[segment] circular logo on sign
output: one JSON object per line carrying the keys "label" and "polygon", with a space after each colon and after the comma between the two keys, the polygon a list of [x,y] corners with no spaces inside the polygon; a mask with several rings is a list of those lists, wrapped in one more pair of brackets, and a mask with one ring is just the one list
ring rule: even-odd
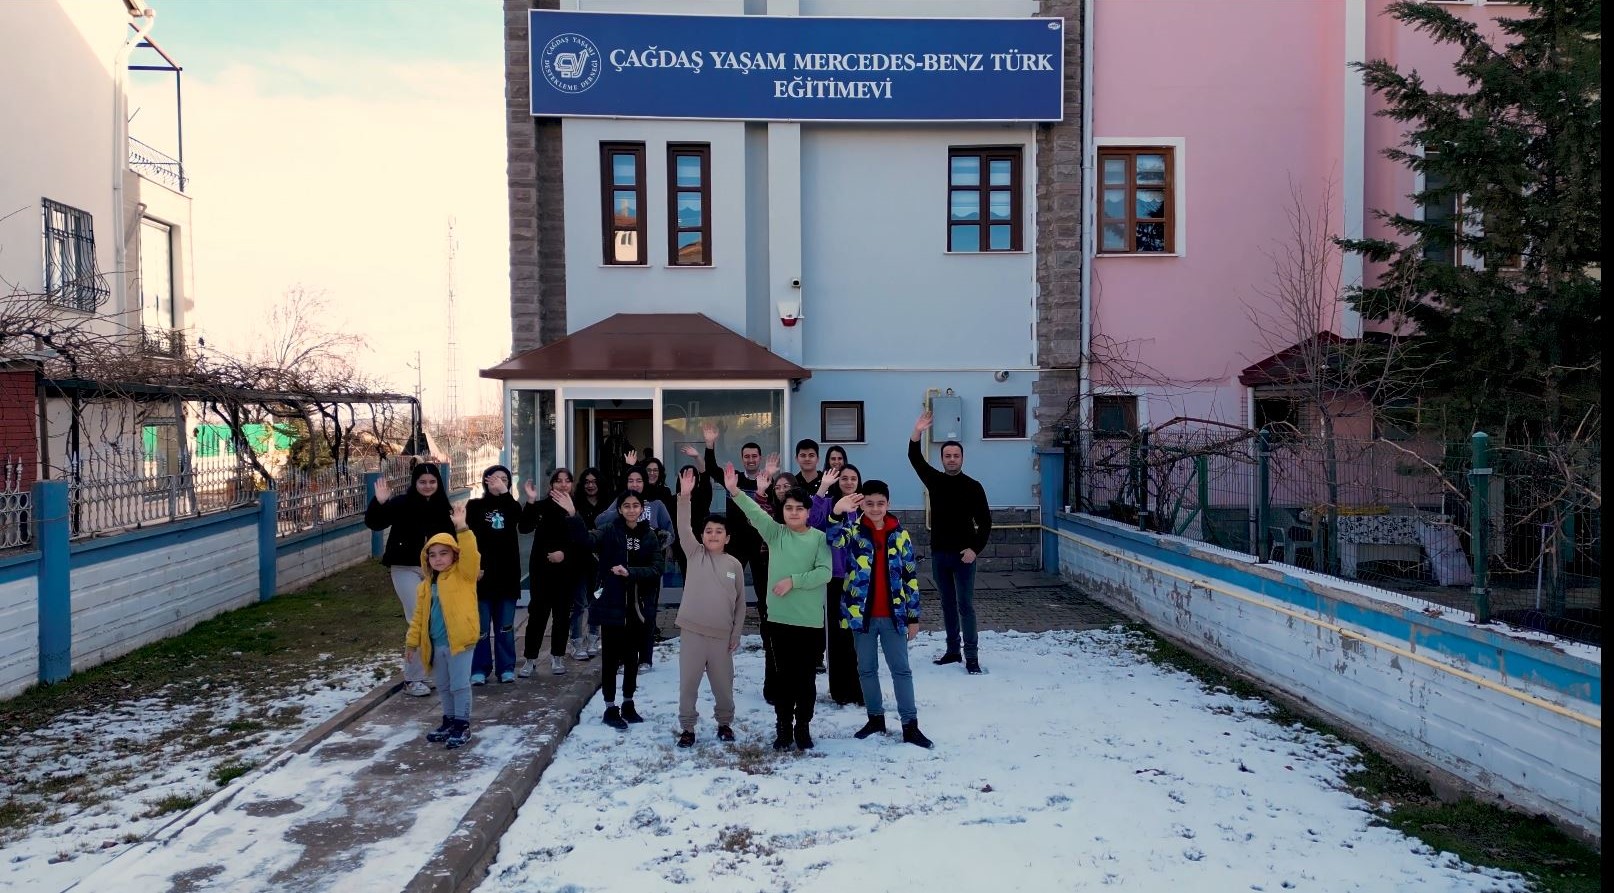
{"label": "circular logo on sign", "polygon": [[556,90],[564,93],[575,94],[586,91],[596,83],[602,70],[600,54],[595,44],[584,36],[574,33],[562,33],[552,38],[544,45],[539,61],[540,69],[546,81]]}

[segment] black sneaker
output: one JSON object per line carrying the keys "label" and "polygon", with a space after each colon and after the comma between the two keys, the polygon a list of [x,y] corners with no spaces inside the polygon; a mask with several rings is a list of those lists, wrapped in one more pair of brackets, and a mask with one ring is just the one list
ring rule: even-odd
{"label": "black sneaker", "polygon": [[861,740],[865,739],[875,734],[884,734],[887,730],[884,714],[876,716],[870,716],[865,724],[861,729],[854,733],[854,738]]}
{"label": "black sneaker", "polygon": [[933,742],[920,731],[916,719],[902,724],[902,737],[904,742],[928,749],[934,748]]}
{"label": "black sneaker", "polygon": [[962,662],[963,658],[961,654],[954,652],[948,652],[932,661],[937,666]]}
{"label": "black sneaker", "polygon": [[693,731],[686,730],[681,732],[677,740],[677,746],[681,748],[690,748],[695,744],[696,738]]}
{"label": "black sneaker", "polygon": [[718,726],[716,735],[719,741],[728,742],[734,742],[736,738],[735,734],[731,727],[727,725]]}
{"label": "black sneaker", "polygon": [[629,723],[640,723],[644,722],[643,717],[636,711],[633,700],[629,699],[623,702],[620,714],[623,720]]}
{"label": "black sneaker", "polygon": [[472,737],[469,731],[469,720],[457,720],[445,743],[446,749],[457,749],[469,743]]}
{"label": "black sneaker", "polygon": [[776,737],[772,744],[774,751],[782,751],[790,749],[794,744],[791,725],[788,723],[778,723],[776,726]]}
{"label": "black sneaker", "polygon": [[608,706],[605,711],[602,721],[607,725],[620,731],[626,731],[628,728],[628,723],[624,720],[618,707],[614,704]]}
{"label": "black sneaker", "polygon": [[796,748],[800,751],[810,750],[814,747],[814,743],[811,737],[808,724],[804,722],[799,722],[795,725],[794,732],[794,741]]}
{"label": "black sneaker", "polygon": [[985,673],[977,659],[972,658],[967,660],[966,665],[967,673],[971,675],[979,675]]}
{"label": "black sneaker", "polygon": [[454,727],[454,721],[450,716],[443,716],[441,725],[434,730],[427,733],[426,740],[435,743],[442,743],[448,739]]}

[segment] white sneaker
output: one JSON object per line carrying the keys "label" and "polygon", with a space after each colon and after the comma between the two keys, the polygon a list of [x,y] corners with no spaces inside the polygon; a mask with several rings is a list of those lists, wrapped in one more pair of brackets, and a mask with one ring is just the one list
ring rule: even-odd
{"label": "white sneaker", "polygon": [[641,662],[638,666],[638,673],[650,673],[653,669],[653,664],[646,662]]}
{"label": "white sneaker", "polygon": [[567,670],[563,660],[560,656],[553,656],[551,665],[552,667],[552,674],[557,676],[566,674]]}
{"label": "white sneaker", "polygon": [[536,660],[524,659],[517,671],[517,676],[521,678],[529,678],[534,671],[536,664]]}
{"label": "white sneaker", "polygon": [[407,695],[419,697],[429,696],[431,693],[431,688],[424,681],[415,681],[409,683],[404,687],[404,691]]}
{"label": "white sneaker", "polygon": [[597,656],[600,652],[600,637],[597,635],[591,635],[587,637],[586,652],[590,658]]}
{"label": "white sneaker", "polygon": [[589,659],[584,639],[579,638],[570,640],[568,650],[568,654],[572,659],[581,661]]}

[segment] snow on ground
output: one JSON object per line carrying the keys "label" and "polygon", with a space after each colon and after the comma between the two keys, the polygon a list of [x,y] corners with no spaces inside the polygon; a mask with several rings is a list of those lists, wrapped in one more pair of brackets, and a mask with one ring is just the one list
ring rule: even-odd
{"label": "snow on ground", "polygon": [[[738,744],[717,743],[704,687],[696,748],[676,749],[676,658],[671,655],[647,678],[635,702],[648,721],[621,734],[598,722],[603,705],[597,695],[505,837],[482,893],[687,890],[718,891],[1099,890],[1523,891],[1520,877],[1471,866],[1374,822],[1370,806],[1339,788],[1357,753],[1336,739],[1270,721],[1266,703],[1203,690],[1193,677],[1149,663],[1135,634],[1113,631],[982,634],[983,677],[931,665],[940,636],[924,633],[913,646],[921,727],[938,745],[928,752],[889,737],[855,741],[865,711],[820,700],[812,752],[776,754],[770,749],[772,715],[759,696],[761,653],[748,646],[738,658]],[[889,727],[897,728],[889,677],[882,671]]]}
{"label": "snow on ground", "polygon": [[222,763],[258,765],[377,685],[375,666],[394,659],[391,655],[333,670],[330,675],[284,687],[246,691],[221,687],[199,698],[185,691],[184,703],[171,703],[168,689],[146,699],[65,714],[44,728],[12,737],[0,744],[0,803],[14,798],[40,800],[40,795],[18,790],[50,781],[46,817],[19,839],[5,840],[0,870],[0,889],[46,893],[61,891],[181,814],[171,805],[158,806],[166,798],[204,800],[221,788],[211,773]]}

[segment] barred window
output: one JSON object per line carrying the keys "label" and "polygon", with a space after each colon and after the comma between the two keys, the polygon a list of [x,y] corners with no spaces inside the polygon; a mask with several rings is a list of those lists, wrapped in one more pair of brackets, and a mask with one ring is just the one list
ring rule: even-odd
{"label": "barred window", "polygon": [[92,216],[84,211],[47,199],[42,199],[44,271],[43,281],[48,300],[58,305],[86,312],[93,312],[109,294],[97,273]]}

